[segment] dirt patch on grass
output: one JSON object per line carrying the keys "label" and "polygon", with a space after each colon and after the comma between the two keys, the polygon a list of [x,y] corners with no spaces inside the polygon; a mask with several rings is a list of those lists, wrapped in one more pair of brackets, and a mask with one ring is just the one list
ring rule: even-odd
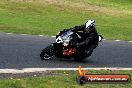
{"label": "dirt patch on grass", "polygon": [[32,72],[18,73],[0,73],[0,79],[11,79],[22,78],[33,77],[46,76],[64,76],[64,74],[60,73],[56,73],[48,71],[44,71],[40,72]]}
{"label": "dirt patch on grass", "polygon": [[74,1],[70,0],[37,0],[42,3],[43,2],[44,3],[60,6],[66,8],[66,7],[70,8],[74,10],[85,11],[85,12],[89,11],[93,12],[97,12],[109,15],[116,16],[131,15],[132,15],[132,12],[130,11],[123,10],[119,10],[115,8],[116,9],[109,7],[103,7],[95,5],[93,5],[86,3],[83,1],[76,1],[76,2],[73,0]]}
{"label": "dirt patch on grass", "polygon": [[28,3],[32,3],[38,5],[36,4],[40,5],[38,4],[44,4],[48,5],[48,4],[52,6],[58,6],[65,9],[68,8],[73,9],[71,10],[81,11],[88,12],[86,11],[97,12],[109,15],[116,16],[131,15],[132,15],[132,12],[131,11],[121,10],[116,9],[109,7],[103,7],[92,4],[94,5],[92,5],[83,1],[79,0],[75,1],[76,0],[0,0],[0,2],[5,2],[5,3],[9,2],[7,3],[13,2]]}

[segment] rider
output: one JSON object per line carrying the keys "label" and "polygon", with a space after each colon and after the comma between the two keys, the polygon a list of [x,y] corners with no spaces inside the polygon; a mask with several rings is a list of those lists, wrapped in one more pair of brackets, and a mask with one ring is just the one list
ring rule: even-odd
{"label": "rider", "polygon": [[85,24],[80,26],[76,26],[72,28],[69,29],[72,30],[74,32],[82,32],[83,38],[84,39],[83,42],[77,43],[78,44],[75,46],[80,47],[82,48],[83,46],[86,50],[87,48],[87,50],[89,53],[90,55],[93,51],[93,49],[95,49],[98,45],[99,37],[95,27],[95,20],[88,20]]}

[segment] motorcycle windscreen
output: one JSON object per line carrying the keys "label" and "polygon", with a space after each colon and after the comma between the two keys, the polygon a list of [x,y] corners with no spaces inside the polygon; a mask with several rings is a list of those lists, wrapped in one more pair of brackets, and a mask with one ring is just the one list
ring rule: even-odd
{"label": "motorcycle windscreen", "polygon": [[70,30],[69,30],[65,32],[60,36],[63,41],[69,41],[73,38],[70,36],[74,33]]}

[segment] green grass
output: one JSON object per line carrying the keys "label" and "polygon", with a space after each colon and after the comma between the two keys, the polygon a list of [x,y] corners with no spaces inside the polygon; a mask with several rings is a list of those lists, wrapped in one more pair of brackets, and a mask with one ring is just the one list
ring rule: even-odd
{"label": "green grass", "polygon": [[74,27],[76,25],[80,25],[84,23],[89,19],[95,19],[97,23],[97,29],[100,34],[104,36],[104,38],[109,39],[117,39],[128,40],[132,40],[132,1],[128,0],[123,1],[121,0],[70,0],[55,0],[52,2],[49,0],[29,0],[31,1],[26,0],[22,1],[16,0],[0,0],[0,32],[11,32],[20,34],[23,33],[36,35],[40,34],[49,35],[55,35],[57,32],[66,28]]}
{"label": "green grass", "polygon": [[[68,75],[64,75],[63,72],[65,71],[56,71],[52,73],[57,73],[62,75],[48,75],[37,77],[36,77],[20,78],[22,79],[18,78],[12,79],[1,79],[0,82],[0,88],[132,88],[132,84],[131,82],[128,84],[86,84],[82,86],[78,84],[77,84],[76,80],[77,74],[77,72],[73,71],[66,71],[66,73],[70,74]],[[120,71],[104,70],[91,70],[87,71],[87,74],[130,74],[132,77],[132,71]]]}
{"label": "green grass", "polygon": [[97,6],[110,7],[116,8],[120,10],[123,10],[130,11],[131,13],[132,9],[132,4],[131,6],[132,0],[83,0],[86,2],[90,4],[96,4]]}

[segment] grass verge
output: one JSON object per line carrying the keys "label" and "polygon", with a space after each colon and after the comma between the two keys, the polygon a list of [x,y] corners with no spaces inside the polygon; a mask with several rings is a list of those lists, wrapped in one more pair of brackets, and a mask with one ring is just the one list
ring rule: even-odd
{"label": "grass verge", "polygon": [[[49,71],[50,74],[48,75],[36,77],[19,78],[11,79],[1,79],[0,82],[0,88],[103,88],[101,87],[106,88],[132,88],[132,83],[126,84],[86,84],[82,86],[81,86],[76,82],[77,72],[74,71]],[[120,71],[104,70],[91,70],[87,71],[87,74],[130,74],[132,77],[132,71]],[[65,72],[65,74],[63,73]],[[69,75],[66,75],[67,74]]]}
{"label": "grass verge", "polygon": [[104,36],[104,38],[109,39],[111,39],[132,40],[132,23],[132,11],[131,6],[132,8],[132,2],[129,0],[122,1],[118,0],[82,0],[54,0],[0,0],[0,32],[11,32],[21,34],[31,34],[36,35],[40,34],[47,35],[55,35],[58,31],[78,25],[84,24],[88,19],[95,19],[97,23],[97,29],[100,34]]}

